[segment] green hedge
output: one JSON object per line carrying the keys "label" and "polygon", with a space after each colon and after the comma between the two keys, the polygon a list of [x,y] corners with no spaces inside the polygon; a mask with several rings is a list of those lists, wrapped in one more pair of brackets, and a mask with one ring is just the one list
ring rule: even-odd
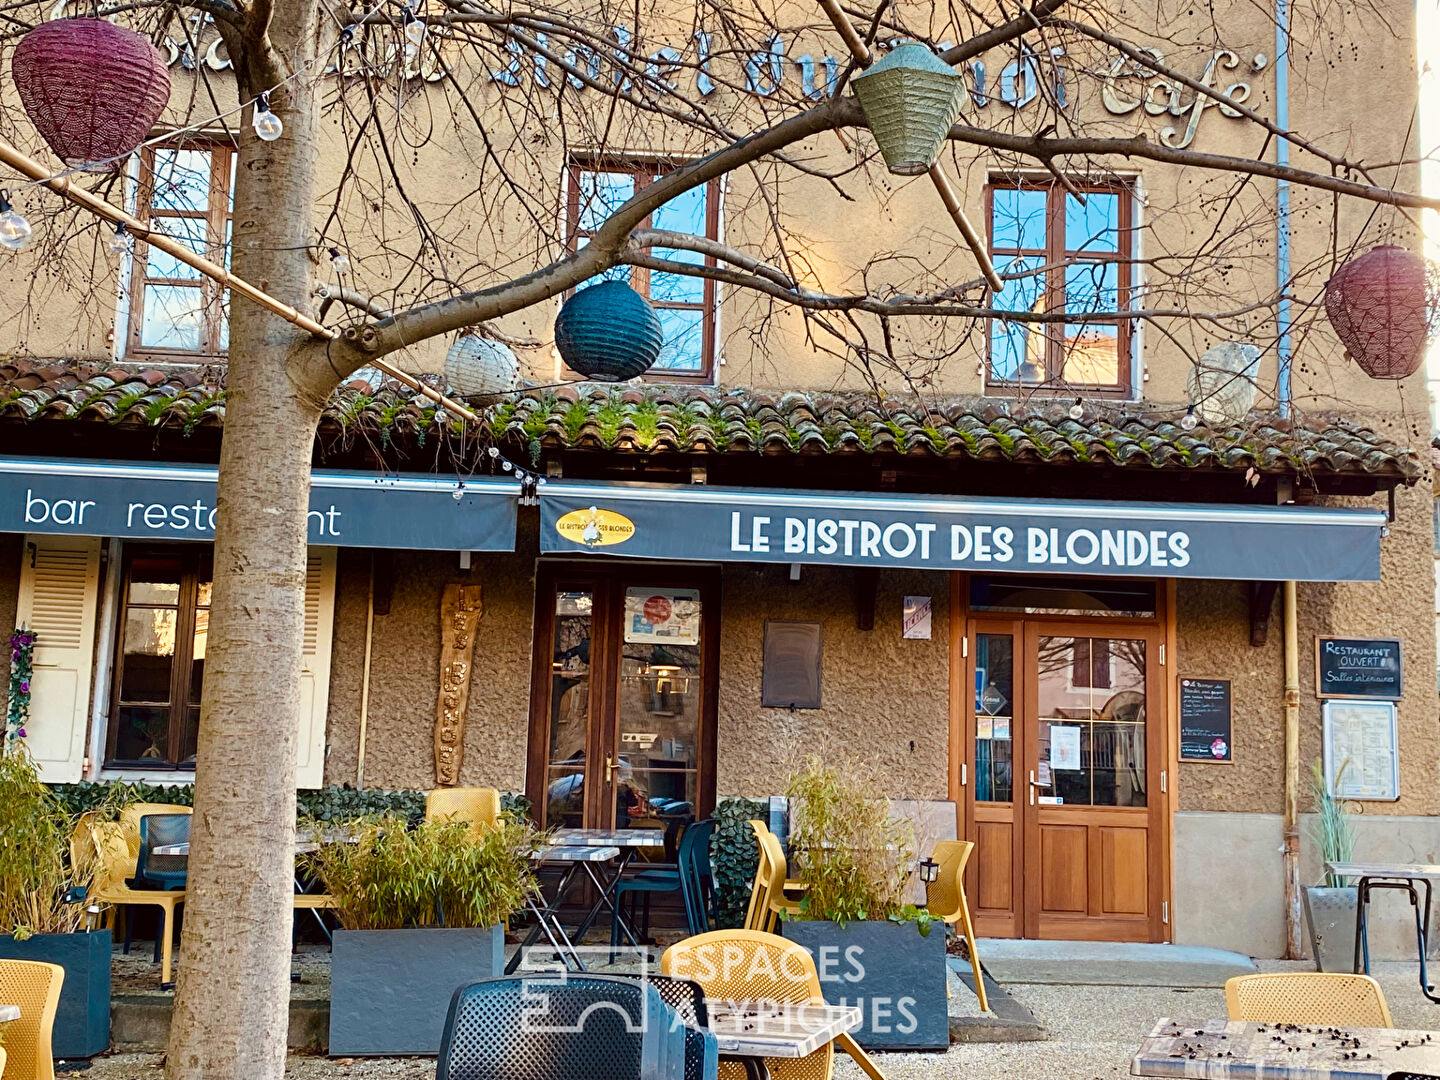
{"label": "green hedge", "polygon": [[[423,817],[426,793],[422,791],[369,789],[356,789],[348,785],[333,785],[319,790],[303,790],[298,793],[297,817],[305,819],[342,821],[366,816],[393,815],[413,820]],[[66,810],[75,815],[107,805],[121,805],[132,802],[151,802],[193,805],[194,784],[158,785],[112,781],[54,785],[54,791]],[[502,809],[524,815],[529,813],[529,802],[523,795],[502,794]]]}
{"label": "green hedge", "polygon": [[717,826],[712,837],[711,852],[712,870],[717,896],[717,925],[721,928],[739,928],[744,924],[758,861],[758,850],[753,831],[747,822],[752,819],[768,820],[768,805],[764,801],[731,797],[719,803],[714,814]]}

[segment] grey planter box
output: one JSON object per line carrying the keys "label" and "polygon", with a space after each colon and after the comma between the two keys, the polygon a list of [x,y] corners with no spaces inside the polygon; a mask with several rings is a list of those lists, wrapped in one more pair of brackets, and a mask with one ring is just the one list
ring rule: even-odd
{"label": "grey planter box", "polygon": [[1355,944],[1358,908],[1358,888],[1353,886],[1336,887],[1318,886],[1305,886],[1302,890],[1305,916],[1317,970],[1328,972],[1349,972],[1354,970]]}
{"label": "grey planter box", "polygon": [[330,1055],[438,1055],[446,1013],[455,990],[468,983],[504,973],[504,929],[498,925],[489,929],[435,928],[367,931],[335,931],[333,940],[329,1040]]}
{"label": "grey planter box", "polygon": [[928,935],[922,935],[917,925],[876,921],[851,922],[843,926],[831,922],[781,921],[781,934],[805,947],[816,961],[826,1002],[859,1006],[864,1014],[863,1026],[851,1033],[860,1046],[870,1050],[947,1050],[949,1043],[946,990],[945,926],[937,921],[931,924]]}
{"label": "grey planter box", "polygon": [[111,966],[111,932],[105,929],[86,932],[35,935],[21,942],[9,936],[0,936],[0,959],[47,962],[61,966],[65,971],[52,1038],[52,1053],[57,1059],[87,1058],[106,1051],[110,1044]]}

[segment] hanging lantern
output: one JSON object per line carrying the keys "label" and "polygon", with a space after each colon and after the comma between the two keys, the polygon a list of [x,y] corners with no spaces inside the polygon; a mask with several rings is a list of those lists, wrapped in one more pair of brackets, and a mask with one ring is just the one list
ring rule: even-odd
{"label": "hanging lantern", "polygon": [[450,386],[464,397],[483,396],[513,393],[521,388],[520,365],[515,353],[503,343],[474,335],[463,335],[448,350],[444,367],[445,377]]}
{"label": "hanging lantern", "polygon": [[122,158],[136,149],[150,133],[169,100],[170,82],[163,55],[145,36],[98,18],[70,18],[44,22],[25,34],[13,51],[12,76],[27,116],[54,152],[71,168],[94,164],[95,171],[114,171],[120,167]]}
{"label": "hanging lantern", "polygon": [[555,341],[562,358],[570,369],[587,378],[603,382],[621,382],[641,375],[657,361],[663,344],[663,336],[660,321],[648,303],[625,282],[608,280],[576,291],[562,306],[555,324]]}
{"label": "hanging lantern", "polygon": [[1200,356],[1190,371],[1187,381],[1189,404],[1194,414],[1212,428],[1241,424],[1255,403],[1262,350],[1250,343],[1228,342],[1213,347]]}
{"label": "hanging lantern", "polygon": [[950,129],[959,116],[965,92],[962,77],[923,44],[912,41],[898,46],[853,81],[853,86],[890,173],[909,176],[924,174],[935,160]]}
{"label": "hanging lantern", "polygon": [[1440,294],[1434,268],[1417,254],[1399,246],[1381,245],[1341,266],[1325,287],[1324,304],[1326,315],[1349,356],[1372,378],[1399,380],[1415,373],[1423,363],[1426,346],[1436,323]]}

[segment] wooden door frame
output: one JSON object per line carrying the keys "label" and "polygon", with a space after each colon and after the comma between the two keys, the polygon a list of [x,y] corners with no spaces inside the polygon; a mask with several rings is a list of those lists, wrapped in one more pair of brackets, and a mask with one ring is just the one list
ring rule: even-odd
{"label": "wooden door frame", "polygon": [[[1178,809],[1178,705],[1176,599],[1176,579],[1156,579],[1156,617],[1148,619],[1078,616],[1023,616],[1000,612],[977,612],[973,618],[991,623],[1016,622],[1019,637],[1026,622],[1040,622],[1084,628],[1086,636],[1123,635],[1126,629],[1153,632],[1164,652],[1148,679],[1147,695],[1154,690],[1154,706],[1164,709],[1164,715],[1147,721],[1147,782],[1150,786],[1150,833],[1159,848],[1150,885],[1151,941],[1173,941],[1173,863],[1175,815]],[[974,836],[973,763],[974,716],[972,658],[968,648],[972,617],[968,604],[969,574],[964,571],[951,572],[950,605],[950,711],[948,764],[949,796],[956,806],[957,835],[962,839]],[[1024,875],[1020,848],[1012,856],[1012,875]],[[1012,781],[1012,799],[1020,795],[1018,784],[1029,777],[1022,769]],[[978,866],[974,862],[968,871],[967,888],[974,893]],[[1017,740],[1017,749],[1029,742],[1023,737]],[[1021,651],[1017,640],[1017,664]]]}
{"label": "wooden door frame", "polygon": [[[629,583],[700,590],[702,607],[700,676],[702,691],[696,738],[700,764],[697,770],[697,818],[708,817],[714,810],[716,791],[721,574],[718,566],[611,559],[538,559],[535,578],[535,613],[532,636],[532,667],[526,754],[526,791],[534,821],[541,822],[548,760],[553,636],[555,616],[553,598],[558,585],[571,581],[589,584],[593,595],[591,658],[592,685],[586,743],[587,764],[614,753],[619,703],[619,650],[615,648],[624,588]],[[614,827],[615,799],[610,783],[587,783],[585,814],[598,827]],[[609,719],[603,725],[595,723],[595,709],[603,706]]]}

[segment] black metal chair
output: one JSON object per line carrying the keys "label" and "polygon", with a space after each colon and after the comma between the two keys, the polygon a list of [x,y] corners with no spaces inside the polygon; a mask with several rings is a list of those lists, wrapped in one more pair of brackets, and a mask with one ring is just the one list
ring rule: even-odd
{"label": "black metal chair", "polygon": [[[454,995],[444,1027],[435,1080],[686,1080],[688,1031],[655,986],[639,979],[596,975],[546,974],[484,980],[459,988]],[[717,1053],[713,1034],[699,1032],[707,1038],[697,1080],[715,1080]]]}

